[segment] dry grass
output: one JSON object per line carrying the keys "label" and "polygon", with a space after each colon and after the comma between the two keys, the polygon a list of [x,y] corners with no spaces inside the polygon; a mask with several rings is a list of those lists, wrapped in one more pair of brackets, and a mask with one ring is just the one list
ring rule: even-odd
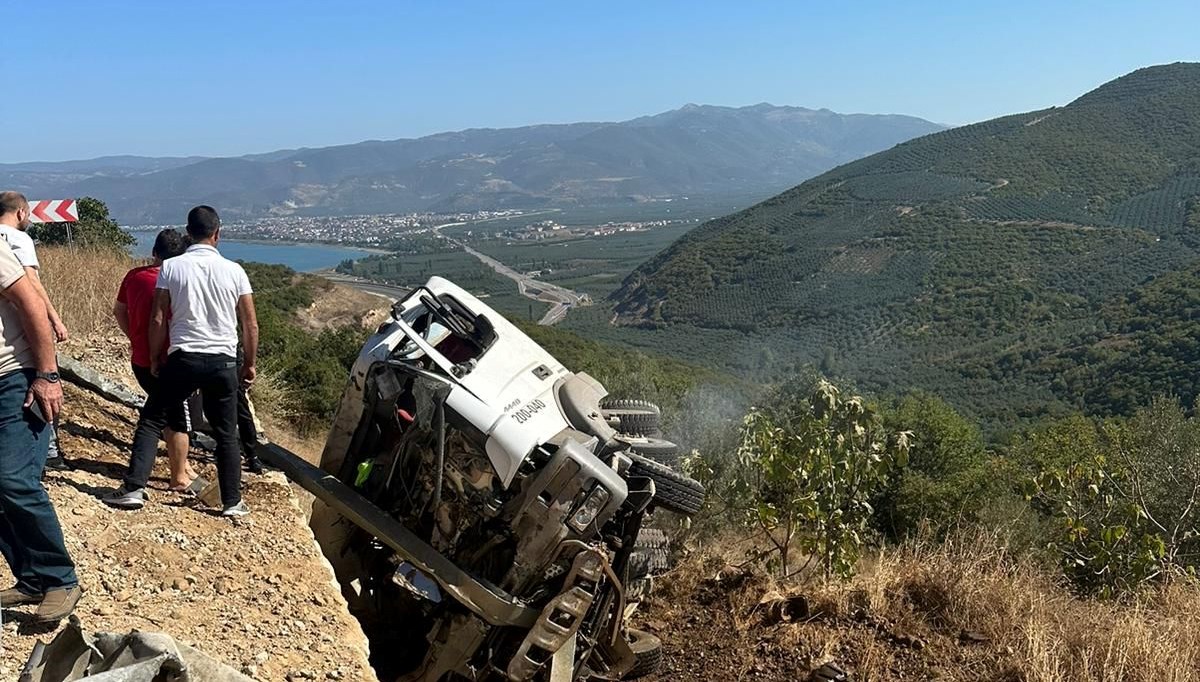
{"label": "dry grass", "polygon": [[[666,582],[669,602],[657,616],[667,620],[694,619],[697,608],[713,609],[713,591],[721,592],[718,609],[729,614],[713,621],[711,628],[733,633],[753,655],[730,658],[725,669],[710,671],[733,678],[755,671],[756,678],[784,679],[832,658],[853,671],[856,680],[930,679],[972,681],[1072,682],[1179,682],[1200,680],[1200,584],[1183,579],[1144,594],[1126,604],[1077,598],[1049,571],[1026,558],[1010,555],[996,535],[968,534],[940,543],[922,541],[878,554],[863,562],[859,574],[848,583],[815,581],[782,585],[759,573],[735,581],[736,587],[713,588],[714,578],[725,559],[693,559]],[[775,592],[804,595],[812,611],[811,619],[790,623],[765,623],[759,601],[766,595]],[[706,646],[704,635],[690,631],[669,646],[682,648]],[[971,633],[981,641],[964,641],[963,633]]]}
{"label": "dry grass", "polygon": [[299,413],[295,391],[286,385],[279,371],[269,363],[264,362],[259,368],[255,381],[250,390],[250,396],[255,406],[262,406],[261,419],[268,420],[277,425],[289,423],[296,418]]}
{"label": "dry grass", "polygon": [[112,316],[112,307],[120,284],[126,272],[139,263],[122,252],[68,247],[41,247],[38,252],[41,263],[40,275],[50,297],[71,333],[83,337],[99,334],[107,335],[120,334]]}
{"label": "dry grass", "polygon": [[51,300],[63,318],[69,332],[69,340],[59,350],[126,384],[131,389],[140,391],[130,369],[128,341],[118,328],[112,314],[112,307],[121,281],[127,271],[141,262],[115,251],[61,247],[41,247],[38,251],[42,266],[40,274]]}
{"label": "dry grass", "polygon": [[[963,535],[942,544],[921,542],[893,553],[880,555],[850,586],[865,591],[871,610],[890,622],[907,623],[936,635],[956,638],[964,631],[985,634],[998,654],[986,675],[961,675],[961,679],[1015,679],[1032,681],[1157,682],[1200,679],[1200,587],[1192,581],[1179,581],[1147,593],[1128,605],[1075,597],[1049,573],[1029,560],[1009,555],[996,536]],[[841,596],[846,588],[827,588],[826,596]]]}

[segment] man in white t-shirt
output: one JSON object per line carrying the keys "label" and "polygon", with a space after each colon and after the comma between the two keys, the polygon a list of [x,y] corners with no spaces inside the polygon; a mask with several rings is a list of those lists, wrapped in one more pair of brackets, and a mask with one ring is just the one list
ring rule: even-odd
{"label": "man in white t-shirt", "polygon": [[[43,300],[55,339],[60,344],[68,339],[67,328],[49,298],[40,280],[40,266],[33,241],[27,232],[32,223],[32,213],[26,197],[15,191],[0,192],[0,238],[6,242],[22,267],[31,286]],[[46,469],[61,470],[68,468],[58,447],[57,431],[58,423],[52,423],[49,429],[49,443]]]}
{"label": "man in white t-shirt", "polygon": [[27,232],[32,223],[32,213],[27,199],[21,193],[10,191],[0,192],[0,237],[8,243],[18,261],[22,265],[31,284],[44,300],[56,341],[63,342],[68,339],[68,331],[57,311],[51,303],[39,278],[40,266],[32,239]]}
{"label": "man in white t-shirt", "polygon": [[[149,333],[151,373],[159,377],[160,390],[147,398],[136,427],[129,470],[121,487],[104,498],[105,504],[126,509],[140,509],[146,502],[145,487],[152,470],[160,432],[167,422],[167,408],[180,403],[198,389],[202,393],[204,413],[217,440],[216,459],[224,516],[235,517],[250,513],[240,494],[241,469],[237,424],[238,387],[249,387],[256,375],[258,329],[251,287],[243,267],[219,255],[220,220],[215,210],[207,206],[197,206],[188,213],[187,232],[193,243],[183,255],[164,261],[158,276]],[[245,359],[239,373],[237,355],[239,322]],[[161,350],[167,341],[168,323],[170,344],[165,364],[160,367]]]}

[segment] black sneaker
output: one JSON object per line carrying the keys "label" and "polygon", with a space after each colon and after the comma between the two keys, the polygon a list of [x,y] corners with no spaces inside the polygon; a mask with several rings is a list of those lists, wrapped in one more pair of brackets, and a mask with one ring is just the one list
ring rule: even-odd
{"label": "black sneaker", "polygon": [[261,461],[257,456],[253,456],[246,459],[246,467],[247,471],[253,474],[264,474],[264,466]]}
{"label": "black sneaker", "polygon": [[72,468],[62,455],[47,459],[44,468],[49,471],[68,471]]}
{"label": "black sneaker", "polygon": [[130,490],[123,485],[102,498],[102,501],[107,505],[123,509],[141,509],[147,500],[147,496],[144,488],[134,489]]}

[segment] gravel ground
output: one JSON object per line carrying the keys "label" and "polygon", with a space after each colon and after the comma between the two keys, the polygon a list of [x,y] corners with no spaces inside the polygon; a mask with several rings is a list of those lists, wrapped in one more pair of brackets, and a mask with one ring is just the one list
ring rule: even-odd
{"label": "gravel ground", "polygon": [[[76,613],[90,631],[162,631],[260,680],[377,680],[367,662],[367,643],[357,622],[349,614],[331,571],[313,540],[292,488],[280,474],[246,475],[244,497],[254,513],[237,521],[222,519],[196,501],[166,492],[166,456],[159,457],[151,484],[151,501],[141,512],[114,511],[101,504],[96,496],[118,485],[128,459],[128,445],[136,417],[134,412],[69,385],[60,438],[65,453],[75,468],[67,473],[49,473],[46,483],[59,514],[85,593]],[[35,631],[24,620],[33,607],[4,609],[0,643],[0,680],[15,680],[37,639],[50,640],[55,632]],[[193,451],[193,465],[210,481],[216,475],[212,464]]]}

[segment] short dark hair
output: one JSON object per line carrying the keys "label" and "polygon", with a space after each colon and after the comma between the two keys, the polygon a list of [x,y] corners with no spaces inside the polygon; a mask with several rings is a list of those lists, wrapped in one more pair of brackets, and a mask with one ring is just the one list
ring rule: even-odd
{"label": "short dark hair", "polygon": [[180,255],[185,252],[188,247],[187,241],[184,235],[176,229],[164,229],[157,234],[152,251],[152,255],[157,258],[164,260]]}
{"label": "short dark hair", "polygon": [[187,232],[194,240],[199,240],[210,238],[221,226],[218,214],[212,207],[205,205],[199,205],[190,210],[187,217]]}
{"label": "short dark hair", "polygon": [[0,193],[0,215],[7,215],[18,211],[28,206],[28,201],[24,195],[15,191],[4,191]]}

